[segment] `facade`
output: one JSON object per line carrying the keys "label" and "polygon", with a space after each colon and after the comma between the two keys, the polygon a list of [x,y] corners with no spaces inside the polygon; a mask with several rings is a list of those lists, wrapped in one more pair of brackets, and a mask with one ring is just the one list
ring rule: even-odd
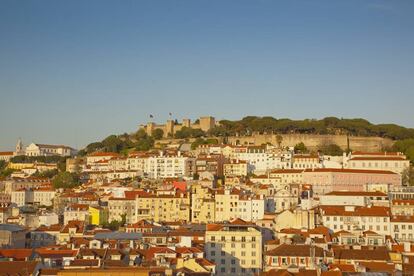
{"label": "facade", "polygon": [[191,186],[191,222],[196,223],[208,223],[216,221],[215,214],[215,201],[214,196],[211,190],[207,187],[205,187],[200,184],[195,184]]}
{"label": "facade", "polygon": [[195,172],[194,163],[195,165],[195,158],[182,155],[180,151],[175,155],[165,155],[161,152],[159,156],[152,156],[146,159],[144,174],[151,178],[167,178],[188,177],[192,177]]}
{"label": "facade", "polygon": [[205,254],[207,259],[216,264],[216,275],[253,275],[261,270],[262,266],[262,236],[256,225],[237,219],[225,224],[208,224],[205,236]]}
{"label": "facade", "polygon": [[248,165],[247,161],[241,160],[235,160],[233,159],[228,162],[225,162],[223,166],[224,176],[227,177],[236,177],[247,176],[248,172]]}
{"label": "facade", "polygon": [[346,231],[365,231],[369,230],[384,235],[389,235],[391,230],[390,221],[391,212],[389,207],[375,206],[362,207],[350,206],[320,206],[321,214],[321,221],[323,225],[335,231],[345,230]]}
{"label": "facade", "polygon": [[190,214],[190,209],[191,205],[190,202],[191,198],[189,193],[180,192],[172,191],[168,191],[170,192],[153,194],[144,193],[138,194],[136,198],[135,205],[136,221],[144,219],[150,219],[156,222],[170,222],[183,221],[189,222],[191,217]]}
{"label": "facade", "polygon": [[76,150],[70,147],[62,145],[55,145],[39,144],[31,143],[30,145],[26,147],[25,151],[25,155],[28,156],[60,156],[64,157],[68,156],[72,156],[76,154]]}
{"label": "facade", "polygon": [[0,152],[0,161],[2,161],[9,162],[10,160],[14,155],[14,153],[12,152]]}
{"label": "facade", "polygon": [[0,224],[0,247],[5,248],[23,248],[25,247],[26,239],[26,230],[22,227],[17,225],[11,224]]}
{"label": "facade", "polygon": [[400,152],[379,152],[375,153],[363,152],[352,152],[349,159],[348,164],[348,168],[352,169],[375,170],[388,170],[397,173],[401,175],[409,166],[410,162],[405,155]]}
{"label": "facade", "polygon": [[308,169],[303,172],[303,183],[312,185],[313,191],[317,194],[325,194],[334,191],[348,190],[349,191],[364,191],[369,184],[388,184],[392,187],[397,187],[401,186],[401,176],[398,174],[390,171],[370,170],[340,169],[330,169],[322,168],[320,169]]}

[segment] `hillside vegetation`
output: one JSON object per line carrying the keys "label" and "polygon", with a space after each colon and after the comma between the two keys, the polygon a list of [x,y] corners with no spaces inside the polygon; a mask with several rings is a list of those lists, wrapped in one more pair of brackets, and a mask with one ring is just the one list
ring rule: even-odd
{"label": "hillside vegetation", "polygon": [[[220,120],[220,125],[212,129],[206,133],[198,129],[184,128],[176,133],[174,138],[182,139],[193,138],[197,138],[194,143],[193,148],[200,144],[214,143],[218,140],[212,139],[204,139],[208,137],[246,136],[250,136],[254,133],[269,134],[288,134],[292,133],[307,134],[331,134],[335,135],[344,134],[354,136],[371,136],[389,138],[397,141],[390,150],[400,151],[406,154],[410,160],[414,161],[414,129],[410,128],[406,128],[395,124],[379,124],[375,125],[364,119],[345,119],[333,117],[328,117],[320,120],[312,119],[299,120],[283,119],[278,119],[271,117],[263,117],[249,116],[239,120],[234,121],[226,120]],[[159,131],[155,132],[150,137],[142,129],[131,135],[126,134],[118,135],[111,135],[100,142],[95,142],[90,144],[84,149],[80,151],[80,155],[84,155],[97,151],[116,152],[125,154],[132,150],[137,150],[144,151],[153,148],[155,140],[162,139],[163,133]]]}

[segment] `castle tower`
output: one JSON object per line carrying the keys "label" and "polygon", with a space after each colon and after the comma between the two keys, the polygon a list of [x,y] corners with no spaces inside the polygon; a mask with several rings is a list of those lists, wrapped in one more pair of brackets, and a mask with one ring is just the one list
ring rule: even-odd
{"label": "castle tower", "polygon": [[215,118],[210,116],[206,116],[208,117],[200,117],[200,126],[201,130],[205,131],[206,132],[213,128],[214,128],[215,124]]}
{"label": "castle tower", "polygon": [[165,127],[165,129],[164,134],[167,138],[169,134],[174,135],[174,126],[175,122],[172,120],[167,120]]}
{"label": "castle tower", "polygon": [[190,128],[191,127],[191,123],[190,119],[183,119],[182,124],[183,127],[187,127]]}

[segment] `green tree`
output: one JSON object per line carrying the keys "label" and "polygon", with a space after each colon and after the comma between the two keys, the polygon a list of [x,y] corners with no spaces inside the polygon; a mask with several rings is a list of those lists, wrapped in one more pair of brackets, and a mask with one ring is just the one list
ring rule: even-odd
{"label": "green tree", "polygon": [[139,151],[147,151],[151,149],[154,145],[154,141],[152,137],[148,137],[148,135],[146,138],[138,140],[135,144],[135,149]]}
{"label": "green tree", "polygon": [[155,140],[159,140],[162,139],[164,135],[164,131],[161,129],[156,129],[152,132],[152,136]]}
{"label": "green tree", "polygon": [[277,143],[279,148],[281,148],[282,140],[283,142],[283,137],[281,135],[277,135],[276,138],[276,143]]}
{"label": "green tree", "polygon": [[414,186],[414,168],[411,166],[410,166],[404,170],[402,174],[402,184],[406,186]]}
{"label": "green tree", "polygon": [[324,145],[320,145],[319,147],[319,151],[325,155],[337,156],[341,156],[343,154],[343,150],[336,144],[332,143],[330,144]]}
{"label": "green tree", "polygon": [[301,142],[297,144],[294,147],[294,152],[297,153],[307,153],[309,152],[307,148],[303,142]]}
{"label": "green tree", "polygon": [[55,189],[56,188],[72,188],[76,187],[80,185],[79,178],[79,176],[75,174],[68,172],[60,172],[52,179],[52,183]]}

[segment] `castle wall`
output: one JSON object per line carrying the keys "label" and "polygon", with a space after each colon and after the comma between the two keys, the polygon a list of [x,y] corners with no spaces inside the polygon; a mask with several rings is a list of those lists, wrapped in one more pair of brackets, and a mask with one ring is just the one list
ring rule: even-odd
{"label": "castle wall", "polygon": [[[281,146],[294,146],[302,141],[309,150],[316,150],[322,144],[328,144],[333,143],[339,145],[343,150],[347,149],[347,135],[327,135],[305,134],[280,134],[283,139]],[[352,150],[375,151],[380,151],[385,147],[389,147],[393,145],[393,140],[387,138],[375,137],[361,137],[349,136],[350,147]],[[274,134],[264,134],[262,135],[256,134],[248,137],[228,137],[228,142],[235,145],[237,141],[242,145],[247,144],[262,145],[260,144],[270,143],[277,146],[276,135]]]}

